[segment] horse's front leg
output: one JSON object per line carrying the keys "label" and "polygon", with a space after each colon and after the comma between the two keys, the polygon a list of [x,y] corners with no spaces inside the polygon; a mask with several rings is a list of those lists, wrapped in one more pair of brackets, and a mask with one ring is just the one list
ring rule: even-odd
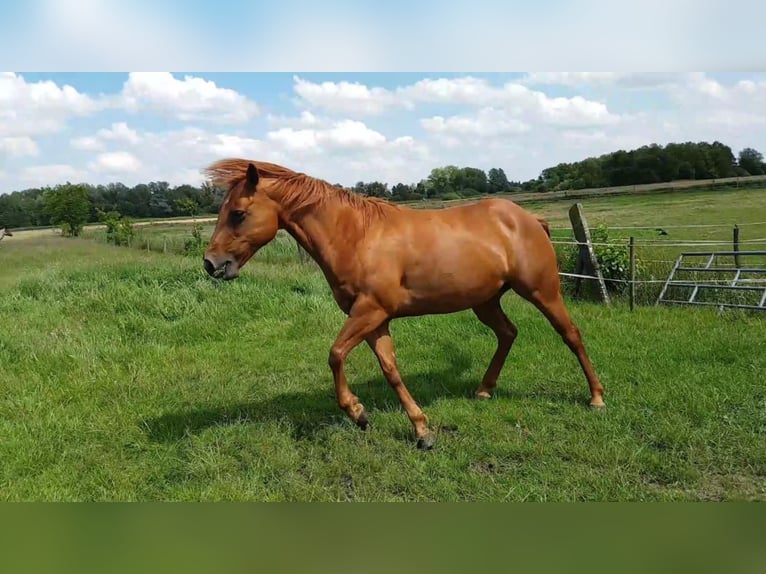
{"label": "horse's front leg", "polygon": [[435,440],[435,435],[428,428],[428,418],[414,400],[405,386],[397,366],[393,342],[389,331],[388,322],[385,322],[367,337],[367,342],[377,357],[380,366],[389,384],[396,393],[414,428],[418,440],[417,445],[419,449],[426,450],[433,447]]}
{"label": "horse's front leg", "polygon": [[328,362],[333,374],[336,394],[339,407],[362,429],[366,429],[368,422],[367,415],[363,406],[349,388],[344,370],[344,364],[348,354],[382,323],[387,319],[387,313],[371,298],[359,298],[352,307],[348,317],[330,351]]}

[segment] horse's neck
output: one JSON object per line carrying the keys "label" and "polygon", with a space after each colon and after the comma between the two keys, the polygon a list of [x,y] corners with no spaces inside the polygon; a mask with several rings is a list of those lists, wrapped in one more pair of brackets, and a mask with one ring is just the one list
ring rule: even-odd
{"label": "horse's neck", "polygon": [[[358,227],[353,220],[349,220],[348,215],[353,219],[353,214],[348,208],[333,202],[327,202],[319,206],[296,213],[285,213],[283,219],[283,227],[316,262],[329,277],[341,278],[342,271],[349,266],[348,257],[342,254],[342,246],[355,243],[358,239]],[[338,229],[339,221],[344,221],[342,228]]]}

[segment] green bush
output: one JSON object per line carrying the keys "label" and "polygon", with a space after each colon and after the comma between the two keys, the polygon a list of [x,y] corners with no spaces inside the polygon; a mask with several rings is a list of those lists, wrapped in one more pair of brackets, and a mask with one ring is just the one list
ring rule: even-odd
{"label": "green bush", "polygon": [[187,255],[203,255],[206,247],[201,234],[201,225],[195,223],[192,227],[191,238],[187,238],[184,243],[184,253]]}
{"label": "green bush", "polygon": [[129,246],[134,236],[134,230],[131,218],[122,217],[119,212],[116,211],[100,212],[100,218],[106,227],[106,238],[107,242],[119,246]]}
{"label": "green bush", "polygon": [[[624,244],[609,243],[608,227],[600,225],[591,230],[591,240],[596,258],[606,283],[607,290],[616,293],[624,292],[628,289],[630,277],[630,253],[626,240]],[[570,273],[575,272],[579,249],[578,245],[568,245],[560,251],[560,271]],[[636,257],[636,275],[640,274],[641,266],[640,261]]]}

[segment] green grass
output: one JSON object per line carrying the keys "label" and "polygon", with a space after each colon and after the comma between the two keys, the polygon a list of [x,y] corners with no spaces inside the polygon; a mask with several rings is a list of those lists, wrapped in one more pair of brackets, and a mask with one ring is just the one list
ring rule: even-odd
{"label": "green grass", "polygon": [[4,382],[0,405],[0,499],[5,500],[441,500],[544,501],[615,500],[766,500],[766,341],[763,316],[695,309],[606,307],[569,303],[606,390],[607,410],[589,410],[587,386],[575,359],[537,311],[510,293],[503,304],[520,331],[493,401],[470,400],[495,348],[494,336],[469,313],[400,320],[392,325],[401,372],[411,393],[426,411],[439,437],[434,451],[420,452],[414,447],[410,425],[367,347],[354,350],[346,367],[352,388],[367,408],[373,429],[360,432],[336,406],[326,354],[344,320],[316,266],[254,259],[236,282],[216,283],[206,278],[197,258],[112,247],[92,241],[41,237],[0,245],[0,359]]}

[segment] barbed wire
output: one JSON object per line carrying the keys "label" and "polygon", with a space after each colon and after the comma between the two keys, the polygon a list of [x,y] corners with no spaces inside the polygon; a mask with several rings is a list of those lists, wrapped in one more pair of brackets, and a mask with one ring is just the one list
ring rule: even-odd
{"label": "barbed wire", "polygon": [[[740,228],[748,226],[753,226],[766,225],[766,221],[756,222],[730,224],[723,223],[719,224],[689,224],[667,225],[641,226],[607,226],[608,229],[617,230],[648,230],[671,229],[698,228],[730,228],[735,225]],[[567,227],[551,227],[551,231],[571,230]]]}
{"label": "barbed wire", "polygon": [[[731,241],[695,240],[689,240],[681,242],[672,242],[664,240],[645,240],[635,239],[634,246],[665,247],[716,246],[725,245],[730,246],[734,243]],[[626,239],[606,242],[590,242],[590,245],[597,246],[627,246],[630,242]],[[580,242],[575,240],[569,241],[565,240],[551,239],[551,243],[558,245],[587,245],[587,242]],[[753,245],[766,244],[766,238],[739,240],[737,244],[749,244]]]}
{"label": "barbed wire", "polygon": [[[629,279],[622,279],[608,278],[604,277],[603,280],[605,282],[631,284],[663,284],[667,282],[667,279],[637,279],[632,281]],[[559,272],[559,276],[592,280],[599,281],[598,277],[573,273]],[[762,284],[766,289],[766,278],[758,279],[749,279],[745,278],[736,280],[736,284],[745,283],[753,283]],[[732,284],[733,279],[705,279],[704,284]],[[681,284],[687,285],[693,279],[675,279],[669,282],[669,286]],[[732,270],[721,270],[721,272],[732,272]]]}

